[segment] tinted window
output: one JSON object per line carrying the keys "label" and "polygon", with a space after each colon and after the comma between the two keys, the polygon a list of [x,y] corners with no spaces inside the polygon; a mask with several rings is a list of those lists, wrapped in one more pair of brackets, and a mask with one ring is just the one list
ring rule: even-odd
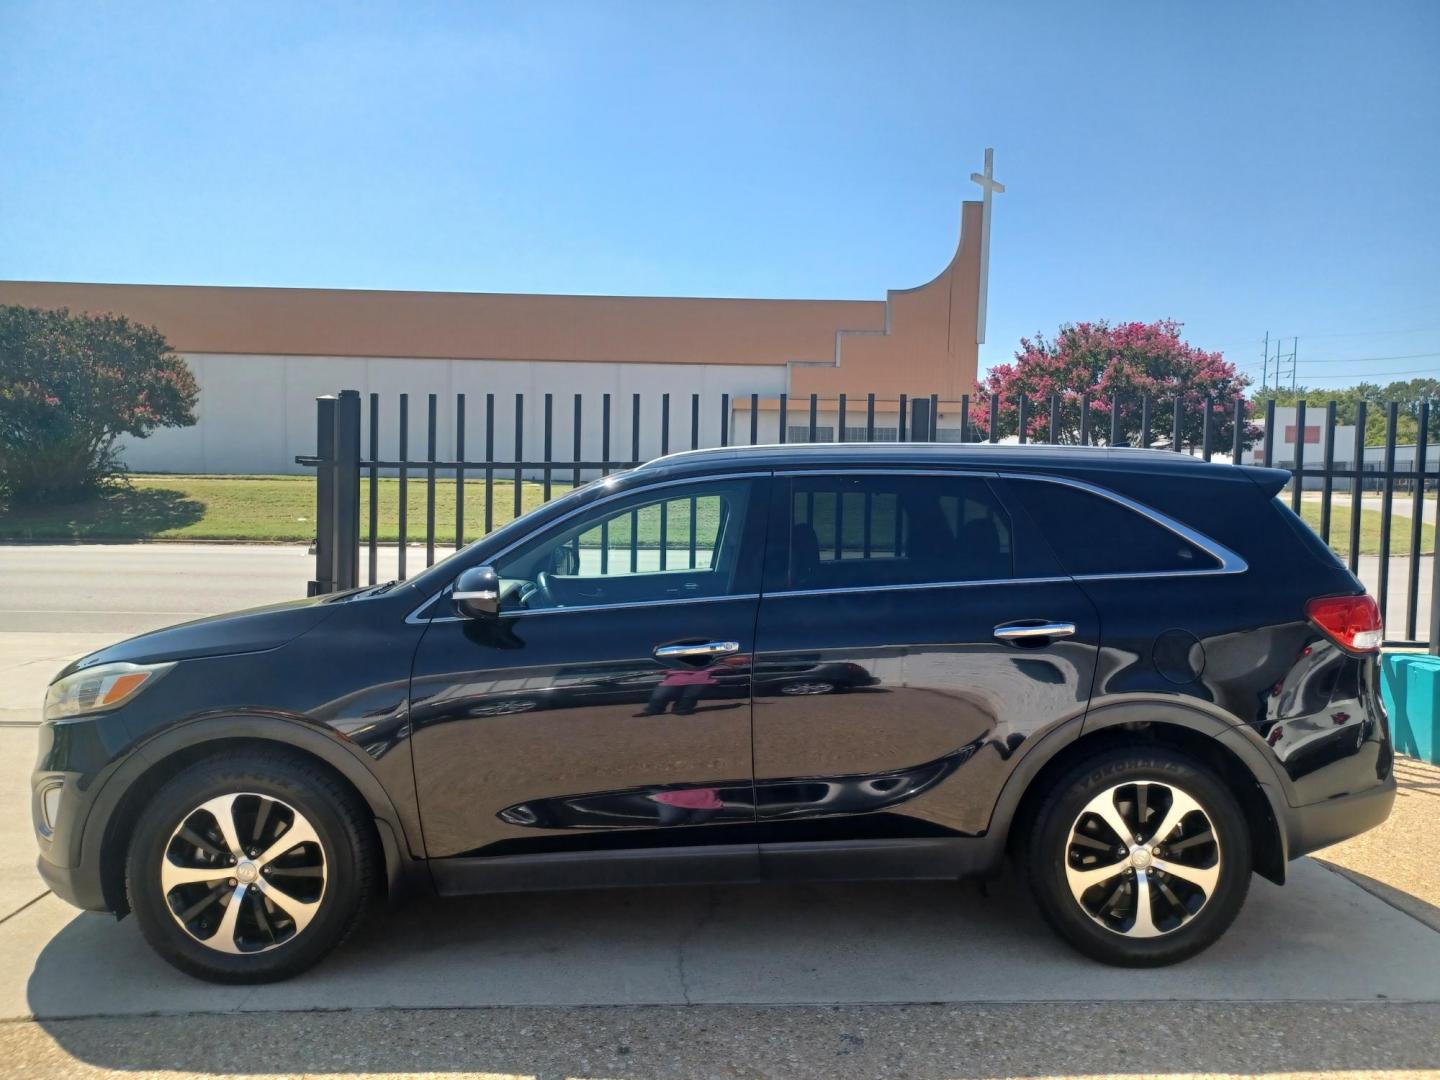
{"label": "tinted window", "polygon": [[867,475],[792,477],[784,504],[781,539],[784,553],[771,587],[781,589],[857,588],[956,581],[1003,579],[1013,576],[1010,522],[986,482],[977,478]]}
{"label": "tinted window", "polygon": [[575,520],[496,561],[495,567],[507,592],[506,608],[531,610],[563,607],[729,595],[735,591],[755,591],[751,580],[746,590],[735,589],[751,485],[748,480],[673,487],[592,508]]}
{"label": "tinted window", "polygon": [[1066,571],[1072,574],[1107,574],[1148,573],[1215,569],[1219,561],[1169,529],[1112,499],[1064,484],[1040,481],[1008,480],[1008,488],[1017,493],[1033,521],[1049,541]]}

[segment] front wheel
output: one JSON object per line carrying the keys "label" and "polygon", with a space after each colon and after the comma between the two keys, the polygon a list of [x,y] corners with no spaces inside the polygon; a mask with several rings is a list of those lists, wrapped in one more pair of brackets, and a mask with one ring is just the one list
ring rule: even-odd
{"label": "front wheel", "polygon": [[308,968],[341,942],[361,916],[373,892],[376,873],[375,846],[362,808],[352,793],[326,771],[301,760],[279,754],[249,753],[230,758],[214,758],[190,767],[162,787],[140,816],[127,860],[127,886],[131,907],[149,944],[172,965],[194,976],[223,983],[255,983],[285,979]]}
{"label": "front wheel", "polygon": [[1190,757],[1166,749],[1137,747],[1104,753],[1077,766],[1053,785],[1039,809],[1024,854],[1025,872],[1043,915],[1055,930],[1079,951],[1102,962],[1125,966],[1158,966],[1183,960],[1212,945],[1236,917],[1247,893],[1251,869],[1249,832],[1235,797],[1214,773]]}

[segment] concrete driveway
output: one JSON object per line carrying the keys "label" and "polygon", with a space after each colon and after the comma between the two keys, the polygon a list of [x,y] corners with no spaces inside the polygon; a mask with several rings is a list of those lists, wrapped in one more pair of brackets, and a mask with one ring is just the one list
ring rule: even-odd
{"label": "concrete driveway", "polygon": [[[0,1075],[105,1075],[156,1071],[224,1075],[479,1073],[536,1076],[961,1076],[1263,1071],[1422,1074],[1440,1064],[1440,890],[1423,852],[1440,849],[1440,770],[1407,773],[1407,815],[1360,843],[1293,864],[1284,890],[1257,879],[1238,922],[1218,947],[1179,967],[1155,971],[1110,970],[1081,959],[1052,938],[1018,885],[870,884],[663,889],[420,901],[368,923],[340,953],[306,976],[278,986],[226,988],[190,981],[150,955],[133,921],[77,912],[45,892],[33,870],[27,783],[39,693],[24,701],[0,700],[0,865],[0,1020],[25,1021],[0,1025]],[[64,659],[114,638],[186,617],[298,595],[311,568],[302,548],[1,548],[0,668],[43,682]],[[1403,849],[1417,856],[1399,870],[1390,853]]]}
{"label": "concrete driveway", "polygon": [[1440,1001],[1440,935],[1314,862],[1303,862],[1285,890],[1259,881],[1241,918],[1217,947],[1184,965],[1150,972],[1100,967],[1070,952],[1048,932],[1014,883],[1002,882],[983,898],[975,887],[952,884],[765,886],[606,891],[423,901],[377,920],[338,954],[302,978],[274,986],[229,988],[196,983],[153,958],[133,922],[79,913],[48,896],[0,925],[0,1018],[113,1016],[202,1011],[525,1006],[1108,1001]]}

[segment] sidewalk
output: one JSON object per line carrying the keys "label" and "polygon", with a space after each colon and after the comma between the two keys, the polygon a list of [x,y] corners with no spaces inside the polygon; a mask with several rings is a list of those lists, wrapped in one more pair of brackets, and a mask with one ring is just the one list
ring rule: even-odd
{"label": "sidewalk", "polygon": [[1383,825],[1352,839],[1315,853],[1312,858],[1333,868],[1402,911],[1440,932],[1440,867],[1435,860],[1440,851],[1440,767],[1403,756],[1397,758],[1396,770],[1400,786],[1392,815]]}

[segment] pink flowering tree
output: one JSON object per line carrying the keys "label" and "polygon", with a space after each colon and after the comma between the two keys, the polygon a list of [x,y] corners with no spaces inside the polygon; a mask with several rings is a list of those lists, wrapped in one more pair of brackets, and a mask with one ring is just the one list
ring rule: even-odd
{"label": "pink flowering tree", "polygon": [[193,425],[198,388],[186,363],[174,353],[161,332],[114,315],[94,316],[10,305],[0,307],[0,496],[12,504],[46,502],[82,496],[93,492],[124,469],[114,446],[121,435],[144,438],[157,427]]}
{"label": "pink flowering tree", "polygon": [[1182,404],[1181,443],[1188,448],[1202,446],[1205,409],[1211,408],[1211,446],[1222,451],[1231,446],[1236,402],[1240,401],[1246,424],[1241,436],[1247,446],[1259,433],[1248,421],[1251,406],[1243,394],[1250,381],[1218,352],[1208,352],[1185,343],[1180,336],[1182,324],[1169,319],[1150,323],[1109,324],[1104,321],[1063,325],[1053,340],[1040,335],[1022,339],[1013,363],[995,366],[981,384],[971,409],[972,426],[981,438],[989,438],[990,397],[999,395],[998,437],[1019,433],[1021,399],[1027,402],[1026,434],[1029,439],[1045,440],[1049,437],[1052,397],[1058,402],[1057,440],[1073,444],[1081,441],[1082,401],[1088,395],[1090,403],[1090,442],[1102,445],[1110,444],[1113,415],[1118,444],[1141,445],[1144,398],[1150,397],[1150,442],[1172,440],[1176,396]]}

